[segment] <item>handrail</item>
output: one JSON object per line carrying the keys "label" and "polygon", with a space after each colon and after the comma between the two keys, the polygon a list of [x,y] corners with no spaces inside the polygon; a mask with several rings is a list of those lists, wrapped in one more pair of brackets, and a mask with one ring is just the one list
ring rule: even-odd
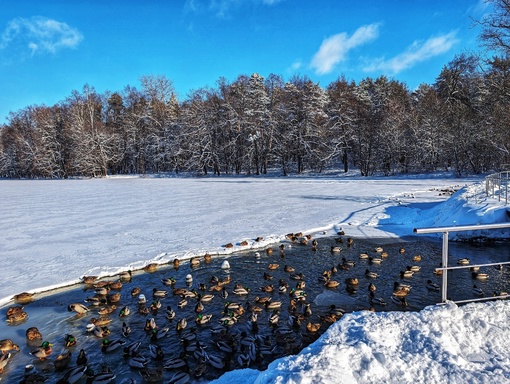
{"label": "handrail", "polygon": [[[499,223],[495,224],[481,224],[447,227],[414,228],[413,232],[417,234],[425,234],[442,232],[442,267],[435,270],[443,270],[442,279],[442,302],[443,304],[447,302],[447,284],[448,280],[447,277],[449,269],[459,269],[472,268],[474,265],[468,265],[452,267],[448,267],[448,236],[449,232],[469,231],[473,230],[492,229],[510,228],[510,223]],[[506,296],[494,296],[494,297],[469,300],[453,301],[457,303],[486,300],[498,298],[506,298]],[[501,265],[510,264],[510,262],[504,262],[500,263],[480,264],[475,266]]]}

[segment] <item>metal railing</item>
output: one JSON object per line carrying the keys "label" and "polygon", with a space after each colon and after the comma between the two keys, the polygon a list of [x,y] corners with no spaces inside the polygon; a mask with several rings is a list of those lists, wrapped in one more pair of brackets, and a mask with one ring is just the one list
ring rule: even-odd
{"label": "metal railing", "polygon": [[[510,262],[493,263],[470,265],[455,266],[449,267],[448,264],[448,244],[449,240],[448,238],[449,232],[470,231],[474,230],[510,228],[510,223],[498,223],[500,224],[470,225],[450,227],[415,228],[413,233],[420,234],[426,234],[442,232],[442,267],[435,269],[442,271],[442,283],[441,296],[442,304],[446,303],[448,300],[447,292],[448,276],[448,270],[500,265],[510,264]],[[466,300],[453,301],[456,303],[461,303],[486,300],[500,298],[508,298],[508,296],[494,296],[490,297],[478,298]]]}
{"label": "metal railing", "polygon": [[509,190],[509,177],[510,171],[503,171],[498,173],[492,174],[485,177],[485,181],[486,193],[488,197],[498,197],[498,201],[501,201],[502,198],[504,198],[505,205],[507,205],[509,196],[508,194]]}

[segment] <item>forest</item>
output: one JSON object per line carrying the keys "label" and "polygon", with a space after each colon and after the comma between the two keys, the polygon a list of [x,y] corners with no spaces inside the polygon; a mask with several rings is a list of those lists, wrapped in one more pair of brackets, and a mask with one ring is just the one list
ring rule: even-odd
{"label": "forest", "polygon": [[206,87],[194,90],[182,101],[177,100],[171,79],[163,75],[142,75],[139,88],[129,86],[115,92],[97,93],[92,86],[85,85],[81,91],[73,91],[64,101],[52,106],[30,106],[10,113],[7,124],[0,126],[0,178],[37,178],[100,177],[117,174],[190,173],[196,175],[246,175],[319,173],[329,169],[358,169],[363,176],[445,171],[461,176],[505,169],[510,166],[510,48],[509,44],[510,4],[504,0],[493,0],[495,11],[480,22],[483,28],[480,41],[492,52],[490,59],[482,59],[480,54],[459,54],[441,70],[433,84],[423,84],[411,91],[406,84],[384,76],[363,79],[357,83],[342,77],[324,87],[304,76],[295,76],[286,81],[279,75],[271,74],[264,78],[258,74],[240,75],[234,81],[218,78],[214,88]]}

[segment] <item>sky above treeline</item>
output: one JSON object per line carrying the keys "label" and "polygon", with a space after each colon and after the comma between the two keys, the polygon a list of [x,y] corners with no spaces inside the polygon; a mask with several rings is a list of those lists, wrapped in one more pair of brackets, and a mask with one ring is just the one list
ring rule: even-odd
{"label": "sky above treeline", "polygon": [[179,100],[185,100],[191,90],[207,86],[214,87],[221,76],[232,82],[240,75],[258,73],[265,77],[272,73],[281,75],[286,81],[295,75],[305,75],[324,87],[343,75],[349,80],[359,81],[367,77],[377,78],[382,75],[406,83],[411,90],[423,83],[432,84],[442,69],[456,54],[480,51],[479,28],[474,26],[474,20],[480,20],[490,9],[483,0],[451,0],[440,2],[425,0],[366,1],[308,0],[118,0],[107,1],[20,0],[3,0],[0,19],[0,124],[7,121],[8,114],[31,105],[54,105],[88,83],[99,92],[120,91],[127,85],[139,87],[139,78],[144,75],[164,75],[172,81]]}

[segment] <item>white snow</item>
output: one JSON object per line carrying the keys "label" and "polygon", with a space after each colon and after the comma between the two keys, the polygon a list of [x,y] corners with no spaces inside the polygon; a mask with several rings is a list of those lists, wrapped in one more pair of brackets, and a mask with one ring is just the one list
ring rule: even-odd
{"label": "white snow", "polygon": [[[301,231],[323,236],[332,235],[341,228],[350,236],[385,237],[394,239],[411,234],[414,227],[447,226],[508,221],[504,202],[485,197],[482,179],[458,179],[443,177],[390,178],[363,178],[351,175],[326,177],[290,178],[130,178],[114,177],[100,180],[0,181],[0,195],[3,201],[0,219],[0,253],[2,280],[0,287],[0,305],[5,305],[14,294],[24,291],[35,292],[76,282],[84,275],[111,275],[124,270],[139,268],[151,262],[161,263],[208,253],[229,253],[248,248],[262,247],[283,238],[286,233]],[[336,323],[317,341],[298,354],[274,361],[264,373],[248,369],[230,372],[218,379],[218,383],[370,383],[374,382],[423,383],[510,382],[510,304],[507,300],[457,306],[453,304],[429,307],[419,312],[357,312],[346,315]],[[452,197],[439,191],[450,187],[461,188]],[[508,229],[485,233],[491,236],[507,236]],[[265,238],[260,244],[254,241],[258,235]],[[237,245],[244,240],[248,240],[248,247]],[[221,247],[231,241],[233,248]]]}

